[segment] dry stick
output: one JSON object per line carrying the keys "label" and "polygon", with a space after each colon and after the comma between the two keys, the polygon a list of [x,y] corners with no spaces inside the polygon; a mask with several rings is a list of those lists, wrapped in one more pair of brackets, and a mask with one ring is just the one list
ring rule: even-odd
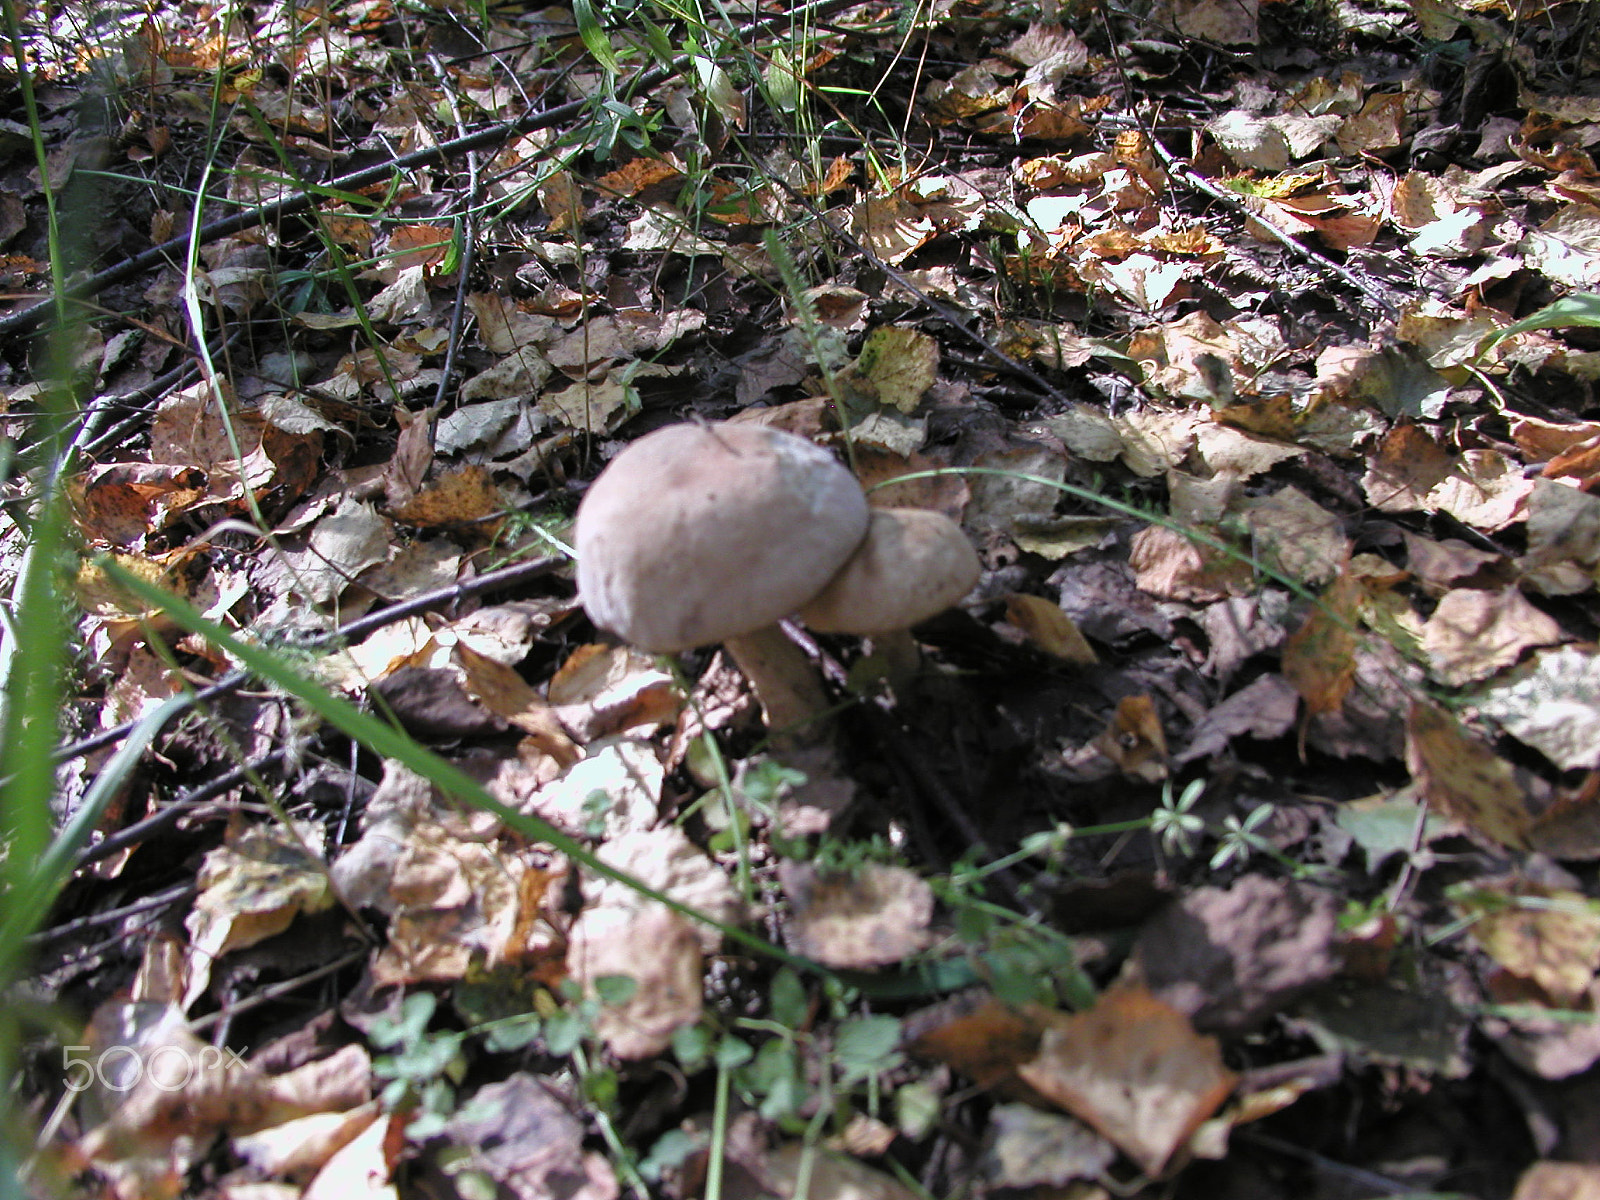
{"label": "dry stick", "polygon": [[1144,138],[1169,174],[1178,178],[1190,187],[1222,203],[1266,230],[1269,236],[1288,249],[1337,276],[1368,297],[1391,320],[1399,320],[1399,311],[1381,290],[1325,256],[1305,245],[1248,209],[1239,196],[1218,187],[1181,164],[1167,150],[1156,135],[1152,122],[1146,122],[1139,114],[1135,88],[1124,63],[1121,45],[1111,27],[1109,14],[1102,7],[1100,15],[1112,58],[1123,84],[1125,106],[1130,116],[1139,121]]}
{"label": "dry stick", "polygon": [[171,905],[190,897],[197,891],[195,883],[184,883],[145,897],[133,903],[72,919],[55,926],[29,934],[26,940],[29,945],[42,945],[91,928],[113,923]]}
{"label": "dry stick", "polygon": [[[430,428],[430,445],[435,435],[438,417],[450,395],[465,321],[465,313],[478,231],[476,209],[482,198],[479,158],[476,151],[468,151],[465,156],[468,175],[468,184],[461,210],[461,256],[457,274],[457,284],[440,378],[433,407],[435,419]],[[438,56],[430,53],[427,57],[439,78],[441,90],[448,103],[459,137],[467,136],[454,87]]]}
{"label": "dry stick", "polygon": [[1363,294],[1391,320],[1399,320],[1400,312],[1382,289],[1280,229],[1264,218],[1250,211],[1239,196],[1217,186],[1178,162],[1156,138],[1147,135],[1148,142],[1168,173],[1254,222],[1274,240],[1321,269],[1338,277]]}
{"label": "dry stick", "polygon": [[[201,227],[196,234],[204,244],[312,208],[327,191],[355,192],[385,182],[398,172],[449,161],[459,155],[487,147],[524,134],[551,127],[580,116],[592,106],[589,99],[580,99],[504,122],[497,122],[463,136],[342,176],[310,189],[244,210]],[[187,255],[191,237],[184,233],[100,272],[67,289],[64,298],[73,299],[95,294],[111,285]],[[56,302],[51,298],[0,318],[0,338],[32,329],[50,317]],[[625,82],[632,92],[652,88],[691,67],[691,56],[683,55],[667,65],[647,70]],[[769,28],[794,20],[795,14],[786,12],[754,23],[740,32],[740,38],[751,38]],[[849,8],[856,0],[823,0],[807,7],[823,13]]]}
{"label": "dry stick", "polygon": [[[308,639],[304,646],[315,649],[339,640],[358,637],[406,617],[484,592],[511,585],[550,571],[563,560],[550,556],[525,562],[425,593],[386,607],[335,630]],[[123,737],[133,728],[133,721],[82,739],[58,751],[55,761],[64,762],[91,752]],[[236,671],[191,694],[189,706],[221,696],[243,684],[250,677],[248,672]]]}
{"label": "dry stick", "polygon": [[189,1030],[196,1033],[240,1014],[287,995],[310,983],[339,971],[367,957],[368,952],[364,947],[300,975],[260,989],[244,999],[233,1002],[218,1011],[190,1021],[188,1025]]}
{"label": "dry stick", "polygon": [[285,749],[277,749],[239,766],[176,798],[153,814],[117,831],[79,852],[74,863],[74,869],[81,869],[141,843],[177,824],[180,819],[199,805],[246,782],[262,769],[286,758],[289,752]]}

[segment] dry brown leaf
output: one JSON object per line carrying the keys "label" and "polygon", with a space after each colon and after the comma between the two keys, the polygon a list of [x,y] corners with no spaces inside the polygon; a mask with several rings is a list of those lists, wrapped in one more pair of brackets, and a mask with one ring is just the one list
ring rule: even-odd
{"label": "dry brown leaf", "polygon": [[765,1174],[774,1194],[781,1196],[799,1196],[802,1177],[807,1181],[805,1194],[815,1200],[920,1200],[918,1192],[911,1190],[883,1171],[868,1167],[852,1158],[797,1142],[787,1142],[774,1151],[763,1165]]}
{"label": "dry brown leaf", "polygon": [[538,410],[561,425],[577,431],[598,435],[607,434],[636,414],[639,408],[638,392],[631,382],[625,382],[616,371],[607,371],[604,378],[596,380],[581,379],[565,387],[541,392],[537,402]]}
{"label": "dry brown leaf", "polygon": [[362,572],[357,579],[361,585],[386,600],[399,601],[451,585],[456,581],[463,555],[460,547],[443,537],[414,541],[404,546],[389,561],[378,564]]}
{"label": "dry brown leaf", "polygon": [[569,1105],[534,1075],[520,1071],[503,1080],[480,1087],[445,1123],[444,1135],[457,1153],[445,1155],[445,1173],[490,1180],[511,1200],[615,1200],[620,1190],[614,1173],[604,1156],[583,1149],[584,1127]]}
{"label": "dry brown leaf", "polygon": [[1126,466],[1136,474],[1147,477],[1162,474],[1183,464],[1196,440],[1197,432],[1210,423],[1194,412],[1175,412],[1149,408],[1131,412],[1113,420],[1123,443],[1122,457]]}
{"label": "dry brown leaf", "polygon": [[[1270,470],[1279,463],[1302,456],[1304,449],[1279,439],[1279,435],[1257,425],[1272,427],[1281,423],[1253,404],[1241,402],[1213,412],[1214,421],[1197,424],[1194,433],[1194,457],[1213,475],[1229,475],[1248,480]],[[1292,421],[1285,435],[1292,434]]]}
{"label": "dry brown leaf", "polygon": [[1160,1178],[1179,1165],[1189,1139],[1216,1111],[1237,1081],[1223,1064],[1217,1039],[1196,1034],[1188,1019],[1141,988],[1118,986],[1103,993],[1094,1007],[1045,1030],[1037,1057],[1019,1068],[1018,1075],[1049,1100],[1089,1124],[1128,1155],[1149,1176]]}
{"label": "dry brown leaf", "polygon": [[491,711],[528,733],[540,750],[554,758],[564,769],[582,758],[582,752],[567,733],[551,705],[512,668],[482,654],[463,643],[458,643],[453,650],[454,661],[465,674],[468,692]]}
{"label": "dry brown leaf", "polygon": [[1165,734],[1152,698],[1147,695],[1123,697],[1107,727],[1095,740],[1094,745],[1127,777],[1152,783],[1159,782],[1167,777],[1168,752]]}
{"label": "dry brown leaf", "polygon": [[512,296],[493,293],[469,293],[467,303],[475,318],[474,328],[477,341],[485,349],[498,356],[514,355],[520,351],[536,349],[547,345],[562,334],[561,326],[551,316],[525,311]]}
{"label": "dry brown leaf", "polygon": [[1407,551],[1407,565],[1411,573],[1430,595],[1437,597],[1488,567],[1504,562],[1503,556],[1473,548],[1461,540],[1452,538],[1436,541],[1408,531],[1402,531]]}
{"label": "dry brown leaf", "polygon": [[481,814],[466,822],[435,809],[430,785],[418,775],[391,765],[369,805],[363,836],[337,859],[330,870],[342,898],[351,906],[372,908],[390,916],[388,940],[372,967],[373,979],[383,984],[458,980],[476,965],[490,967],[504,960],[519,958],[531,949],[521,938],[530,923],[522,905],[531,897],[522,884],[530,869],[527,854],[500,848],[485,838],[499,823]]}
{"label": "dry brown leaf", "polygon": [[312,826],[298,827],[293,831],[270,825],[234,825],[225,844],[206,855],[198,876],[199,894],[184,924],[190,935],[190,979],[182,1007],[187,1008],[206,991],[213,961],[229,951],[250,946],[286,930],[298,915],[326,910],[335,902],[326,865],[316,856],[321,834]]}
{"label": "dry brown leaf", "polygon": [[1429,804],[1446,816],[1456,820],[1499,843],[1512,848],[1525,848],[1533,816],[1511,765],[1470,734],[1444,709],[1419,699],[1412,704],[1406,728],[1406,762],[1409,770]]}
{"label": "dry brown leaf", "polygon": [[1559,642],[1563,636],[1557,622],[1525,600],[1517,587],[1493,591],[1459,588],[1444,595],[1422,629],[1422,646],[1432,666],[1433,674],[1444,683],[1457,686],[1482,679],[1516,663],[1527,649]]}
{"label": "dry brown leaf", "polygon": [[1333,893],[1286,881],[1251,874],[1227,888],[1200,887],[1184,894],[1142,928],[1133,951],[1140,979],[1156,998],[1186,1014],[1201,1031],[1236,1033],[1256,1027],[1306,989],[1332,977],[1342,965],[1335,948],[1340,904]]}
{"label": "dry brown leaf", "polygon": [[1161,526],[1150,526],[1137,534],[1133,540],[1129,560],[1140,589],[1163,599],[1200,602],[1221,600],[1230,595],[1243,595],[1251,590],[1254,580],[1251,566],[1236,557],[1190,539],[1180,532]]}
{"label": "dry brown leaf", "polygon": [[1333,577],[1348,561],[1351,547],[1340,519],[1290,485],[1264,498],[1247,501],[1242,508],[1252,534],[1254,547],[1266,562],[1302,583],[1319,584]]}
{"label": "dry brown leaf", "polygon": [[683,174],[679,166],[662,158],[648,158],[636,157],[599,177],[595,184],[600,191],[631,198],[648,188],[660,183],[678,178]]}
{"label": "dry brown leaf", "polygon": [[1453,904],[1458,914],[1471,920],[1470,935],[1506,971],[1537,986],[1556,1007],[1576,1007],[1586,997],[1600,963],[1600,917],[1584,894],[1566,889],[1546,887],[1523,879],[1508,882],[1475,884],[1452,891]]}
{"label": "dry brown leaf", "polygon": [[1283,674],[1305,701],[1308,714],[1333,713],[1340,709],[1354,682],[1356,666],[1356,622],[1364,591],[1359,581],[1347,574],[1339,577],[1323,594],[1302,625],[1285,643],[1282,665]]}
{"label": "dry brown leaf", "polygon": [[1573,1162],[1540,1161],[1529,1166],[1520,1176],[1512,1200],[1600,1200],[1600,1165],[1589,1165]]}
{"label": "dry brown leaf", "polygon": [[1376,454],[1369,459],[1363,487],[1370,501],[1381,511],[1402,512],[1426,508],[1428,495],[1450,472],[1452,464],[1449,454],[1418,427],[1409,423],[1400,423],[1395,426],[1385,438]]}
{"label": "dry brown leaf", "polygon": [[[149,463],[196,468],[205,474],[205,499],[238,507],[248,486],[260,496],[264,488],[279,487],[289,499],[306,489],[315,475],[323,441],[320,428],[292,434],[276,426],[261,412],[240,409],[226,383],[219,383],[215,390],[203,382],[173,393],[159,405],[150,425]],[[218,409],[225,403],[226,416]]]}
{"label": "dry brown leaf", "polygon": [[346,1112],[314,1113],[253,1133],[233,1138],[232,1152],[263,1177],[305,1178],[322,1169],[332,1157],[362,1133],[382,1115],[380,1103],[372,1101]]}
{"label": "dry brown leaf", "polygon": [[1510,436],[1517,446],[1525,454],[1530,462],[1547,462],[1569,452],[1578,446],[1600,436],[1600,421],[1586,421],[1567,423],[1553,422],[1527,416],[1517,416],[1510,423]]}
{"label": "dry brown leaf", "polygon": [[991,1112],[991,1140],[979,1168],[986,1183],[995,1188],[1026,1189],[1045,1185],[1061,1189],[1075,1180],[1097,1180],[1116,1158],[1116,1147],[1077,1119],[1024,1104],[997,1105]]}
{"label": "dry brown leaf", "polygon": [[1541,751],[1561,770],[1600,768],[1600,687],[1600,657],[1593,649],[1565,647],[1538,655],[1533,664],[1479,696],[1479,712],[1496,721],[1520,741]]}
{"label": "dry brown leaf", "polygon": [[293,592],[317,603],[328,603],[343,593],[362,572],[387,560],[394,553],[399,539],[390,521],[378,513],[371,504],[355,500],[347,495],[333,512],[320,519],[312,529],[305,550],[284,550],[282,557]]}
{"label": "dry brown leaf", "polygon": [[665,773],[654,744],[641,738],[615,736],[590,742],[585,757],[529,798],[523,805],[564,830],[583,837],[603,829],[608,837],[653,827],[658,819],[660,796]]}
{"label": "dry brown leaf", "polygon": [[592,991],[598,979],[620,976],[632,979],[636,988],[622,1004],[606,1004],[595,1019],[595,1031],[614,1055],[626,1060],[644,1059],[665,1051],[671,1044],[673,1032],[698,1021],[702,1008],[703,952],[694,922],[656,902],[642,906],[586,908],[569,931],[568,965],[573,977]]}
{"label": "dry brown leaf", "polygon": [[1368,98],[1359,112],[1351,116],[1340,126],[1335,138],[1341,151],[1348,154],[1372,153],[1393,148],[1401,144],[1406,128],[1406,97],[1402,92],[1375,94]]}
{"label": "dry brown leaf", "polygon": [[929,924],[933,911],[933,894],[927,883],[906,868],[870,863],[850,872],[823,873],[811,864],[786,860],[779,865],[779,878],[792,909],[792,934],[798,951],[829,967],[866,970],[899,962],[925,949],[930,937]]}
{"label": "dry brown leaf", "polygon": [[705,314],[696,309],[682,308],[661,315],[642,308],[619,309],[614,315],[590,319],[549,346],[543,354],[546,360],[574,380],[592,379],[616,360],[635,358],[649,352],[663,349],[679,338],[705,326]]}
{"label": "dry brown leaf", "polygon": [[1439,509],[1474,527],[1492,532],[1522,518],[1525,503],[1535,484],[1534,480],[1525,478],[1519,464],[1494,450],[1469,450],[1461,455],[1450,474],[1431,490],[1426,507]]}
{"label": "dry brown leaf", "polygon": [[1281,736],[1294,726],[1299,707],[1299,696],[1285,679],[1268,674],[1262,676],[1209,709],[1190,731],[1188,745],[1177,754],[1175,761],[1180,765],[1202,758],[1214,757],[1224,751],[1235,737],[1246,736],[1267,740]]}
{"label": "dry brown leaf", "polygon": [[123,1163],[136,1170],[139,1158],[177,1165],[204,1148],[219,1131],[242,1136],[317,1112],[340,1112],[368,1102],[371,1064],[363,1047],[351,1045],[329,1057],[274,1077],[229,1051],[200,1042],[177,1005],[114,1000],[98,1008],[78,1050],[99,1068],[90,1080],[111,1111],[109,1119],[89,1130],[74,1149],[75,1157],[113,1172]]}
{"label": "dry brown leaf", "polygon": [[1528,582],[1547,594],[1571,594],[1585,591],[1600,578],[1600,498],[1560,483],[1541,479],[1534,481],[1535,486],[1528,498],[1527,553],[1519,563]]}
{"label": "dry brown leaf", "polygon": [[391,1181],[405,1144],[402,1130],[409,1118],[403,1113],[384,1115],[334,1155],[306,1188],[300,1200],[399,1200],[399,1190]]}
{"label": "dry brown leaf", "polygon": [[563,724],[584,743],[609,734],[643,732],[676,720],[685,703],[674,676],[663,669],[656,658],[623,646],[591,644],[577,647],[556,672],[549,685],[548,696]]}
{"label": "dry brown leaf", "polygon": [[1035,1057],[1044,1030],[1055,1015],[1038,1009],[1020,1010],[1004,1004],[985,992],[970,992],[909,1017],[905,1026],[905,1043],[911,1053],[946,1064],[980,1086],[1004,1098],[1037,1099],[1037,1095],[1016,1077],[1016,1068]]}
{"label": "dry brown leaf", "polygon": [[1082,665],[1093,665],[1099,661],[1094,651],[1077,627],[1058,605],[1042,597],[1016,592],[1006,598],[1006,620],[1025,633],[1030,642],[1047,654],[1065,661]]}
{"label": "dry brown leaf", "polygon": [[405,524],[423,528],[446,525],[463,525],[479,521],[501,510],[504,502],[488,471],[480,465],[468,464],[434,480],[393,511],[395,519]]}
{"label": "dry brown leaf", "polygon": [[435,266],[443,261],[452,244],[453,228],[448,224],[434,225],[419,224],[395,227],[391,230],[387,245],[387,256],[383,268],[396,275],[405,268],[420,266]]}
{"label": "dry brown leaf", "polygon": [[851,232],[877,256],[892,265],[898,265],[918,249],[933,239],[939,231],[935,221],[918,206],[896,192],[890,195],[865,198],[850,211]]}
{"label": "dry brown leaf", "polygon": [[[676,826],[668,825],[655,829],[627,832],[610,838],[595,851],[601,861],[722,925],[737,926],[749,916],[727,873]],[[622,882],[585,872],[584,894],[593,906],[632,911],[656,904]],[[707,954],[715,953],[723,941],[723,932],[710,923],[696,922],[695,930]]]}
{"label": "dry brown leaf", "polygon": [[145,535],[162,530],[176,516],[206,496],[206,476],[197,469],[163,464],[117,463],[95,468],[71,483],[76,522],[85,537],[94,542],[130,549],[141,549]]}
{"label": "dry brown leaf", "polygon": [[868,334],[855,365],[856,371],[872,384],[877,400],[908,414],[917,408],[924,394],[937,378],[939,359],[939,344],[930,336],[917,330],[893,326],[881,326]]}

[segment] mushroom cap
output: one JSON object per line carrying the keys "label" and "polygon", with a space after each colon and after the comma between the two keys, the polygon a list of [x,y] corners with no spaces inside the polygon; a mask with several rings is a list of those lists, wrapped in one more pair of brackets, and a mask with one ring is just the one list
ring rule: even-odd
{"label": "mushroom cap", "polygon": [[836,576],[798,612],[801,619],[815,631],[870,635],[905,629],[951,606],[969,592],[982,574],[978,555],[959,526],[943,514],[926,509],[874,508],[867,537]]}
{"label": "mushroom cap", "polygon": [[755,424],[668,425],[641,438],[622,451],[597,478],[580,504],[576,521],[577,582],[583,603],[596,624],[651,652],[668,653],[749,633],[793,613],[827,583],[866,535],[869,508],[857,480],[830,453],[795,435]]}

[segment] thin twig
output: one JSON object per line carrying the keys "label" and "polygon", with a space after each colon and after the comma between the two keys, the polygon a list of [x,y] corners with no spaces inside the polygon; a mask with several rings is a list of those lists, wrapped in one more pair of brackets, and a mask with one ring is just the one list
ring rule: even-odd
{"label": "thin twig", "polygon": [[[593,101],[585,97],[507,121],[490,124],[461,137],[421,149],[214,221],[193,231],[193,236],[203,244],[309,210],[330,192],[358,192],[391,179],[397,173],[448,162],[458,156],[578,118],[592,107]],[[97,294],[108,286],[188,256],[191,237],[187,232],[155,246],[65,289],[63,293],[0,318],[0,338],[32,330],[50,317],[62,299],[77,299]],[[682,55],[668,64],[647,70],[626,82],[633,91],[652,88],[691,68],[691,56]],[[739,32],[743,39],[795,19],[797,13],[787,12],[759,20]],[[796,11],[830,12],[850,8],[856,0],[824,0]]]}
{"label": "thin twig", "polygon": [[47,929],[40,930],[28,936],[29,945],[45,944],[88,929],[118,921],[178,902],[195,893],[197,887],[192,883],[184,883],[147,896],[134,903],[73,919]]}
{"label": "thin twig", "polygon": [[1169,175],[1226,206],[1253,222],[1275,241],[1320,269],[1339,278],[1363,294],[1391,320],[1399,320],[1400,310],[1377,285],[1363,278],[1280,229],[1258,214],[1252,213],[1239,196],[1219,187],[1177,161],[1156,138],[1148,138],[1149,144]]}
{"label": "thin twig", "polygon": [[75,861],[75,869],[81,869],[139,844],[171,828],[201,804],[246,782],[251,775],[270,765],[287,757],[287,750],[281,748],[232,769],[168,803],[151,815],[111,834],[80,851]]}
{"label": "thin twig", "polygon": [[[318,649],[339,641],[356,638],[407,617],[485,592],[509,586],[548,572],[564,560],[550,556],[520,563],[425,593],[386,607],[335,630],[316,635],[303,643],[307,648]],[[132,721],[71,743],[57,752],[56,762],[65,762],[96,750],[125,736],[134,725]],[[243,684],[250,677],[247,671],[234,671],[191,695],[190,705],[222,696]]]}

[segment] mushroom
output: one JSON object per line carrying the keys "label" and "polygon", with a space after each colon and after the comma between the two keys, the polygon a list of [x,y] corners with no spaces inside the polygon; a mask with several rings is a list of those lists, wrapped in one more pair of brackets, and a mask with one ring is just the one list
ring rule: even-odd
{"label": "mushroom", "polygon": [[872,637],[874,652],[885,658],[886,678],[896,691],[907,683],[919,663],[919,653],[908,632],[911,626],[948,608],[971,590],[982,572],[979,557],[958,525],[940,512],[912,508],[874,508],[866,537],[827,586],[800,609],[799,618],[817,632],[846,633]]}
{"label": "mushroom", "polygon": [[981,572],[977,555],[958,526],[942,514],[918,509],[870,509],[857,480],[831,454],[804,439],[760,424],[675,424],[648,434],[620,453],[592,484],[578,510],[575,534],[579,595],[595,624],[652,653],[669,653],[720,641],[750,682],[774,730],[796,732],[825,714],[829,702],[812,664],[778,624],[795,613],[818,631],[869,635],[890,661],[890,680],[904,682],[918,661],[908,627],[954,603],[972,587]]}
{"label": "mushroom", "polygon": [[827,699],[812,664],[777,624],[819,593],[861,543],[869,527],[869,508],[858,482],[831,454],[802,438],[757,424],[671,425],[644,436],[620,453],[591,485],[578,510],[575,534],[579,593],[594,622],[649,653],[669,653],[721,641],[757,693],[773,729],[791,729],[815,720],[827,709]]}

